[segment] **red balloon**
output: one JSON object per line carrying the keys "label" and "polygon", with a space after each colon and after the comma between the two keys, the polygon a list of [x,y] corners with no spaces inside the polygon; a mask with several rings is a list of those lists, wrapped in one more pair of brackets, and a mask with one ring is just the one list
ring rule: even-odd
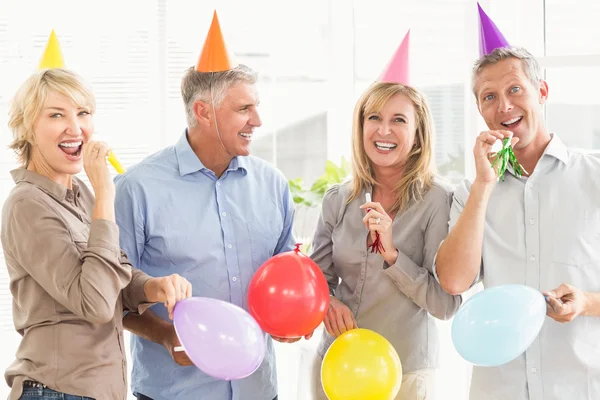
{"label": "red balloon", "polygon": [[279,254],[266,261],[255,273],[250,283],[248,291],[248,301],[249,311],[264,331],[273,336],[284,338],[295,338],[304,336],[314,331],[324,319],[329,303],[329,289],[328,284],[320,268],[308,257],[301,253],[297,243],[296,250]]}

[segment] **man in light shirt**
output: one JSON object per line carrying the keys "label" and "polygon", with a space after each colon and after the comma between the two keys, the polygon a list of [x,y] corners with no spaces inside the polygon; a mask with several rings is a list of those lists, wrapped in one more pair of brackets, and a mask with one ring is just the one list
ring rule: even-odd
{"label": "man in light shirt", "polygon": [[[452,294],[462,293],[481,280],[486,288],[507,284],[522,284],[540,290],[547,298],[547,318],[538,337],[528,349],[515,360],[498,367],[474,367],[470,395],[470,399],[553,400],[566,399],[589,400],[600,398],[600,319],[600,159],[568,150],[558,136],[549,132],[544,123],[543,106],[548,97],[548,85],[542,78],[540,66],[530,53],[521,48],[502,47],[477,60],[473,73],[473,89],[479,111],[490,130],[483,132],[477,137],[473,151],[476,165],[476,179],[471,183],[466,181],[455,190],[450,219],[450,234],[440,247],[436,259],[435,271],[443,289]],[[497,140],[510,136],[516,157],[527,173],[519,178],[509,166],[504,180],[497,181],[497,174],[490,163],[492,147]]]}
{"label": "man in light shirt", "polygon": [[[248,310],[248,288],[256,270],[273,256],[294,249],[293,231],[294,205],[287,180],[273,165],[249,154],[254,130],[263,124],[258,109],[257,72],[230,59],[225,47],[216,13],[197,65],[188,69],[182,78],[181,89],[187,124],[177,143],[146,158],[116,178],[116,217],[120,230],[120,242],[135,267],[159,276],[178,272],[194,285],[193,296],[215,298]],[[272,337],[266,335],[266,350],[263,362],[254,373],[243,379],[228,380],[218,379],[195,367],[182,349],[173,324],[162,308],[154,307],[141,318],[129,312],[123,319],[123,326],[132,333],[131,352],[133,362],[132,389],[138,400],[278,400],[275,349]],[[294,342],[297,338],[273,338],[281,342]]]}

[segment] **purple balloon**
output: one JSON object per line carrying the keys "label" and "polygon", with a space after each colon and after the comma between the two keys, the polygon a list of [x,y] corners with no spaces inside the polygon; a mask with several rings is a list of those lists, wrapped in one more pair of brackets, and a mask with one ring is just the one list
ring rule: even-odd
{"label": "purple balloon", "polygon": [[191,361],[200,369],[207,374],[218,379],[231,380],[244,378],[252,374],[261,364],[265,355],[265,334],[254,319],[248,312],[233,304],[218,299],[202,297],[194,297],[178,302],[175,307],[173,318],[175,329],[180,342]]}
{"label": "purple balloon", "polygon": [[477,3],[479,14],[480,38],[480,57],[489,54],[497,48],[510,46],[506,39],[492,20],[483,10],[481,6]]}

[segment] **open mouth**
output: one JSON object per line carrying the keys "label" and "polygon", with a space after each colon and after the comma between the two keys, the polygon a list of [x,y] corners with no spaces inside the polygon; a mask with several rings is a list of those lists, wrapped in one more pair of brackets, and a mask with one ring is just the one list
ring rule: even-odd
{"label": "open mouth", "polygon": [[397,146],[398,145],[393,143],[387,142],[381,142],[378,141],[374,142],[374,144],[377,149],[381,151],[390,151],[394,150]]}
{"label": "open mouth", "polygon": [[508,128],[512,128],[516,127],[522,120],[523,118],[521,115],[520,117],[516,117],[506,121],[505,121],[500,124]]}
{"label": "open mouth", "polygon": [[253,136],[253,134],[252,132],[248,133],[239,132],[238,135],[242,137],[244,139],[248,141],[251,141]]}
{"label": "open mouth", "polygon": [[77,160],[81,155],[82,145],[82,141],[67,141],[61,142],[58,146],[65,154],[69,159],[73,160]]}

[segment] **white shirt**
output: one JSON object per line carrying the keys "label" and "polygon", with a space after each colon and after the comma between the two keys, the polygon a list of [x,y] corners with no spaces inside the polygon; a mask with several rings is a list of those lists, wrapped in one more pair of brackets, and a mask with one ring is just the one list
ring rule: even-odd
{"label": "white shirt", "polygon": [[[558,136],[554,135],[531,176],[527,178],[517,178],[507,171],[504,181],[499,181],[492,193],[487,210],[482,251],[482,268],[479,279],[487,287],[509,284],[524,284],[541,291],[554,289],[564,282],[585,291],[600,292],[600,159],[568,150]],[[539,335],[526,352],[510,363],[497,367],[474,367],[470,395],[471,400],[567,400],[600,400],[600,318],[579,316],[571,322],[562,324],[547,317]],[[465,182],[455,190],[450,217],[450,230],[454,226],[466,203],[471,183]]]}

